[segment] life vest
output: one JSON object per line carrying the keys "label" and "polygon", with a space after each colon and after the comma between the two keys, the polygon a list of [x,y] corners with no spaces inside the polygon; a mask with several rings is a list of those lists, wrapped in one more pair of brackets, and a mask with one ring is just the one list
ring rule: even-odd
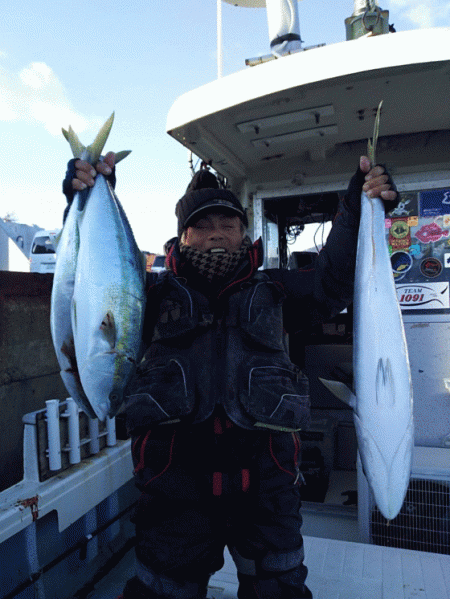
{"label": "life vest", "polygon": [[159,276],[158,281],[150,291],[147,301],[148,308],[155,306],[154,320],[151,324],[151,343],[141,362],[129,391],[126,407],[127,427],[131,432],[158,424],[181,422],[197,423],[206,420],[218,404],[222,405],[227,415],[235,424],[246,429],[267,428],[284,431],[305,429],[310,421],[308,380],[288,358],[287,339],[283,329],[283,292],[265,273],[257,272],[248,280],[232,287],[216,301],[213,307],[207,297],[187,285],[185,281],[168,272]]}

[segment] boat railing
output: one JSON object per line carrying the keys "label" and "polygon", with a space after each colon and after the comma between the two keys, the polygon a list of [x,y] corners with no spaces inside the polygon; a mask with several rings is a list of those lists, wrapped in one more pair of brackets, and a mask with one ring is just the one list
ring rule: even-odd
{"label": "boat railing", "polygon": [[133,478],[133,467],[129,441],[120,431],[120,424],[116,430],[116,419],[106,419],[104,423],[88,417],[69,397],[65,402],[55,399],[46,400],[46,408],[23,415],[24,430],[23,447],[23,480],[0,493],[0,543],[21,530],[34,521],[55,509],[58,517],[58,527],[61,531],[106,499]]}
{"label": "boat railing", "polygon": [[79,463],[83,460],[97,454],[105,447],[113,447],[117,444],[115,418],[106,418],[104,422],[90,418],[80,409],[72,398],[68,398],[64,401],[54,399],[46,400],[46,408],[23,415],[23,422],[25,426],[25,439],[27,427],[31,426],[36,436],[38,477],[41,482]]}

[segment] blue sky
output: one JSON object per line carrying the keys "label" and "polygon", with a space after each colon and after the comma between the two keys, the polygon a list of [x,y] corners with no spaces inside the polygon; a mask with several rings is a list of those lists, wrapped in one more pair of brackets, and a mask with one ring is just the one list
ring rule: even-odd
{"label": "blue sky", "polygon": [[[117,191],[130,221],[141,249],[160,253],[164,241],[176,233],[175,204],[190,180],[187,150],[168,136],[165,129],[167,113],[178,95],[216,79],[216,0],[129,0],[125,2],[48,0],[38,3],[26,1],[10,3],[0,25],[0,136],[2,157],[0,161],[0,217],[13,212],[18,221],[50,228],[59,227],[65,202],[60,190],[67,161],[71,156],[69,147],[60,132],[71,124],[85,145],[91,142],[101,124],[115,110],[115,121],[106,150],[132,149],[132,154],[117,167]],[[265,9],[236,8],[223,2],[223,75],[245,68],[244,59],[269,53],[269,44]],[[353,12],[353,0],[302,0],[299,4],[300,30],[305,46],[345,40],[344,20]],[[379,6],[390,11],[390,20],[399,31],[421,27],[450,26],[450,7],[447,0],[380,0]]]}

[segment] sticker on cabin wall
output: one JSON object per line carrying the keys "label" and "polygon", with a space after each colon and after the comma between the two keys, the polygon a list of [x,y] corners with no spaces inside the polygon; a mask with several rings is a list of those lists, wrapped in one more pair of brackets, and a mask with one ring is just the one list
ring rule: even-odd
{"label": "sticker on cabin wall", "polygon": [[449,237],[449,230],[441,228],[436,221],[431,223],[425,224],[417,231],[415,232],[415,236],[422,244],[434,243],[440,240],[445,237]]}
{"label": "sticker on cabin wall", "polygon": [[450,253],[446,252],[443,257],[444,264],[444,268],[450,268]]}
{"label": "sticker on cabin wall", "polygon": [[436,278],[441,274],[443,267],[442,263],[438,259],[433,257],[430,257],[423,260],[420,265],[420,270],[423,276],[430,278]]}
{"label": "sticker on cabin wall", "polygon": [[407,252],[403,251],[397,251],[392,254],[390,258],[393,272],[399,275],[404,274],[410,270],[413,261],[411,256]]}
{"label": "sticker on cabin wall", "polygon": [[439,189],[437,190],[420,191],[420,215],[424,217],[434,217],[450,213],[450,189]]}
{"label": "sticker on cabin wall", "polygon": [[418,214],[418,192],[402,192],[400,199],[397,206],[386,214],[389,218],[403,217],[410,217],[414,215],[417,216]]}
{"label": "sticker on cabin wall", "polygon": [[410,228],[408,224],[407,219],[397,218],[392,220],[391,226],[389,230],[389,238],[388,242],[394,252],[397,250],[403,250],[407,249],[411,245],[411,241]]}
{"label": "sticker on cabin wall", "polygon": [[405,284],[396,284],[397,295],[400,306],[403,310],[418,309],[425,309],[429,310],[438,309],[447,309],[450,307],[449,296],[449,286],[448,282],[438,282],[434,283],[429,283],[425,285]]}

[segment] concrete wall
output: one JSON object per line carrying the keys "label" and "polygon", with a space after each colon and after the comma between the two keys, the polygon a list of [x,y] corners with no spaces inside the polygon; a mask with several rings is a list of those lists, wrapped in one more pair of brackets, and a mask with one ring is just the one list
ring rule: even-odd
{"label": "concrete wall", "polygon": [[50,315],[50,299],[53,275],[2,271],[0,275],[0,478],[0,491],[20,481],[23,477],[23,434],[22,415],[43,408],[47,399],[64,399],[68,396],[59,374],[59,368],[53,348],[50,331],[49,319]]}

